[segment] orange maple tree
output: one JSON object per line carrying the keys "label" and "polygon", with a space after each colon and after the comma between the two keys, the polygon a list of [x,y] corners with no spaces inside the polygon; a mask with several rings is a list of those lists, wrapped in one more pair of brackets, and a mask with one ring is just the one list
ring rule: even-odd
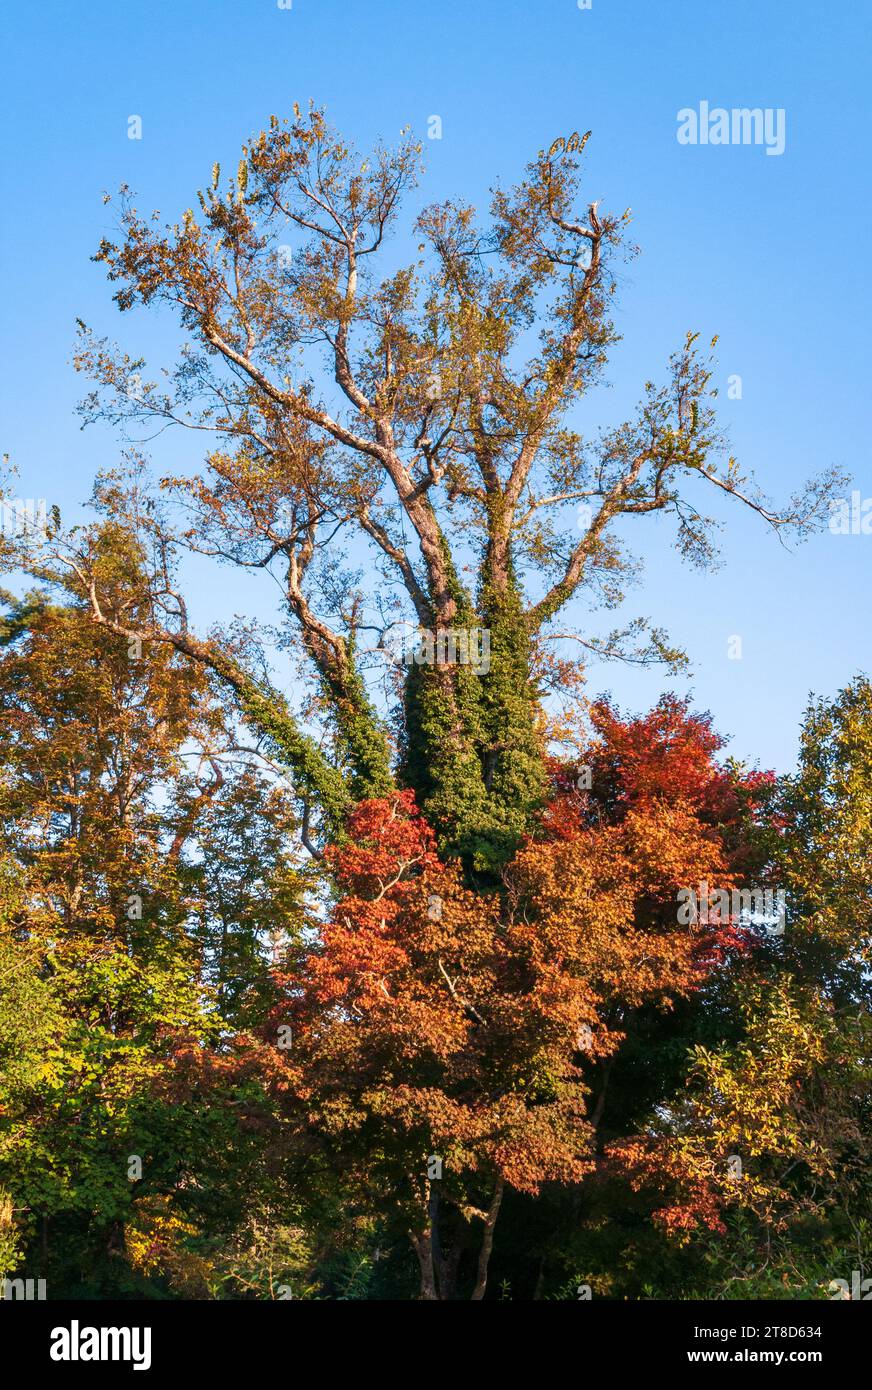
{"label": "orange maple tree", "polygon": [[458,864],[443,861],[411,791],[359,803],[348,820],[348,840],[328,851],[337,889],[335,906],[310,947],[284,978],[287,997],[272,1022],[290,1021],[295,1034],[282,1085],[304,1115],[306,1143],[315,1138],[347,1183],[348,1200],[381,1211],[394,1234],[407,1233],[419,1259],[423,1299],[454,1298],[459,1270],[471,1269],[472,1299],[484,1297],[495,1225],[505,1189],[535,1195],[544,1183],[579,1183],[598,1163],[597,1131],[607,1103],[609,1061],[621,1048],[630,1015],[644,1005],[664,1010],[693,993],[726,952],[746,944],[733,924],[680,926],[676,911],[677,890],[703,876],[728,887],[735,879],[727,832],[739,813],[740,796],[712,759],[719,744],[705,719],[691,718],[680,701],[663,702],[647,720],[624,723],[606,705],[595,708],[591,789],[579,791],[577,768],[554,767],[554,790],[538,827],[507,868],[499,892],[468,885]]}

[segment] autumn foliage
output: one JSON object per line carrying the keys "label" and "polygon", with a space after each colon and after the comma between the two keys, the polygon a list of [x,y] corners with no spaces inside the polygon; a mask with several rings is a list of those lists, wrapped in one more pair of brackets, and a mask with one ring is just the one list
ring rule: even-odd
{"label": "autumn foliage", "polygon": [[[641,1008],[665,1013],[697,992],[727,953],[750,949],[738,925],[680,927],[676,918],[676,890],[702,876],[726,885],[737,881],[740,857],[726,843],[749,789],[714,766],[717,741],[707,721],[689,716],[682,703],[666,700],[645,721],[623,721],[604,705],[595,710],[592,790],[576,790],[577,771],[555,769],[555,791],[534,834],[506,868],[502,889],[485,892],[466,886],[460,866],[440,859],[434,834],[417,810],[412,792],[359,803],[348,820],[347,840],[327,851],[337,899],[311,947],[281,976],[286,998],[273,1012],[272,1027],[290,1024],[294,1035],[284,1085],[293,1096],[309,1142],[315,1133],[358,1201],[376,1201],[400,1230],[406,1224],[422,1263],[424,1296],[454,1286],[434,1224],[434,1200],[460,1254],[474,1244],[476,1222],[487,1224],[504,1187],[535,1196],[545,1184],[576,1184],[598,1167],[597,1131],[605,1109],[609,1065]],[[440,1178],[427,1177],[433,1158],[440,1160]],[[442,1268],[433,1273],[433,1248],[441,1249]]]}
{"label": "autumn foliage", "polygon": [[[0,603],[0,1271],[47,1268],[55,1290],[99,1296],[398,1298],[573,1297],[580,1280],[609,1297],[687,1296],[773,1278],[818,1297],[827,1252],[862,1250],[868,1197],[872,694],[864,678],[807,711],[797,775],[777,778],[732,762],[709,717],[672,694],[638,717],[589,696],[589,670],[566,650],[680,672],[689,660],[662,629],[625,613],[608,637],[589,629],[592,608],[621,609],[639,568],[625,537],[655,516],[684,559],[703,567],[715,560],[707,498],[799,539],[823,524],[846,481],[833,469],[778,506],[722,446],[715,360],[691,329],[628,417],[579,433],[619,332],[612,318],[629,222],[586,189],[587,138],[553,140],[485,208],[417,200],[422,146],[410,135],[363,158],[314,105],[276,116],[166,224],[122,188],[96,252],[131,333],[150,309],[174,317],[186,344],[175,362],[155,366],[81,322],[75,365],[89,380],[81,418],[123,431],[124,456],[95,480],[88,518],[0,533]],[[263,580],[276,605],[201,626],[186,581],[218,564]],[[776,887],[790,898],[787,931],[777,935],[738,909],[682,917],[678,900],[706,883],[724,895]],[[208,443],[194,467],[154,476],[141,448],[175,426]],[[401,627],[422,639],[417,657],[393,649]],[[487,638],[487,662],[463,661],[473,634]]]}
{"label": "autumn foliage", "polygon": [[[320,1261],[341,1259],[348,1242],[372,1239],[415,1253],[421,1298],[484,1297],[507,1206],[523,1224],[523,1205],[586,1192],[592,1209],[616,1200],[647,1213],[652,1227],[678,1246],[729,1233],[731,1214],[741,1209],[785,1231],[798,1211],[817,1212],[817,1198],[778,1187],[769,1166],[793,1160],[818,1182],[836,1182],[830,1119],[811,1106],[808,1089],[838,1043],[831,1014],[811,985],[752,986],[766,966],[766,942],[737,920],[682,924],[675,909],[679,890],[702,880],[727,888],[757,879],[791,820],[772,806],[774,780],[717,760],[722,746],[709,721],[672,696],[634,720],[601,701],[590,708],[588,742],[575,759],[549,763],[550,790],[537,821],[496,882],[485,885],[442,851],[411,790],[356,803],[340,840],[326,846],[318,877],[330,890],[306,909],[287,865],[270,868],[272,918],[248,891],[281,842],[263,829],[255,862],[229,832],[235,816],[250,836],[256,807],[267,804],[274,823],[282,808],[249,779],[201,785],[174,771],[170,718],[178,707],[219,757],[222,713],[170,663],[146,667],[137,679],[160,718],[111,718],[128,667],[93,662],[90,632],[73,614],[44,610],[6,664],[8,799],[23,837],[52,804],[35,769],[41,729],[51,717],[57,647],[44,639],[60,623],[68,633],[68,711],[96,714],[106,729],[90,756],[108,771],[82,786],[69,805],[78,831],[33,854],[23,838],[6,844],[29,857],[28,879],[7,892],[8,948],[50,951],[52,980],[21,976],[15,1008],[39,1009],[43,1033],[8,1074],[0,1118],[8,1127],[0,1158],[12,1174],[35,1153],[52,1156],[28,1199],[43,1203],[47,1221],[67,1220],[64,1171],[76,1144],[86,1155],[77,1202],[101,1207],[111,1259],[127,1258],[133,1279],[169,1283],[182,1297],[259,1286],[265,1248],[307,1282]],[[729,982],[748,976],[747,1026],[732,1052],[694,1042],[695,1019],[723,1009]],[[207,909],[210,888],[186,842],[206,844],[220,833],[220,898],[235,894],[233,939]],[[112,929],[111,882],[127,884],[132,853],[157,917]],[[181,780],[163,813],[119,796],[121,788],[175,775]],[[82,759],[77,722],[59,709],[65,735],[53,742],[53,777]],[[119,1181],[117,1153],[143,1151],[149,1173],[139,1184]],[[65,1127],[64,1091],[94,1115],[72,1135]],[[286,939],[266,960],[256,939],[271,923]],[[224,1255],[207,1254],[209,1224],[219,1218],[226,1231]],[[290,1201],[292,1220],[276,1226],[254,1212]],[[753,1170],[736,1182],[727,1161],[737,1150]],[[687,1060],[683,1083],[672,1062],[676,1037]]]}

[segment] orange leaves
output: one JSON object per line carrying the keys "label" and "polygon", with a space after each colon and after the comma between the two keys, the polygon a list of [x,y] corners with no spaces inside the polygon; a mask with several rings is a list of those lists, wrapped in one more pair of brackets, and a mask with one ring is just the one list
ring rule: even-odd
{"label": "orange leaves", "polygon": [[633,1192],[649,1188],[664,1195],[665,1204],[654,1210],[652,1216],[654,1223],[683,1243],[693,1234],[703,1228],[723,1235],[727,1230],[721,1218],[724,1203],[710,1163],[701,1163],[699,1159],[662,1139],[626,1140],[609,1147],[608,1154],[609,1165],[627,1175]]}
{"label": "orange leaves", "polygon": [[491,935],[483,926],[489,906],[461,887],[457,869],[440,864],[431,830],[416,811],[411,792],[393,798],[362,802],[349,819],[349,833],[355,842],[330,852],[340,889],[346,890],[321,934],[321,949],[309,961],[307,981],[310,1000],[351,1009],[359,1025],[393,1039],[405,1056],[414,1051],[416,1041],[425,1052],[445,1053],[446,1047],[462,1044],[474,1015],[474,1004],[458,991],[453,977],[462,973],[465,991],[477,994],[483,986],[478,956]]}
{"label": "orange leaves", "polygon": [[633,1007],[647,1001],[668,1003],[676,993],[687,993],[697,981],[694,963],[695,937],[677,924],[676,893],[681,883],[694,880],[701,864],[710,875],[723,866],[716,846],[688,813],[657,805],[645,811],[633,811],[617,826],[581,828],[559,840],[529,845],[518,856],[509,874],[532,958],[558,960],[574,977],[583,979],[604,1004],[615,1003]]}
{"label": "orange leaves", "polygon": [[[359,803],[348,821],[348,841],[327,852],[339,894],[290,991],[288,1006],[299,1026],[286,1070],[305,1110],[307,1134],[321,1132],[350,1175],[369,1190],[376,1170],[385,1190],[419,1191],[427,1153],[444,1159],[443,1197],[463,1211],[475,1206],[482,1179],[501,1179],[520,1192],[536,1193],[544,1182],[579,1182],[592,1168],[605,1094],[602,1066],[620,1049],[634,1011],[652,1005],[663,1011],[693,992],[715,963],[729,929],[682,925],[678,918],[678,889],[703,879],[730,887],[736,878],[720,826],[738,814],[729,779],[712,758],[720,743],[704,718],[690,717],[681,702],[666,700],[645,720],[624,723],[604,705],[596,710],[598,741],[588,758],[594,773],[589,794],[579,796],[572,775],[555,771],[556,794],[542,816],[540,836],[523,845],[506,871],[501,892],[465,885],[458,865],[440,860],[433,835],[409,792]],[[679,1198],[664,1211],[663,1222],[717,1224],[706,1183],[692,1174],[693,1215],[687,1216]],[[667,1188],[686,1191],[685,1175],[663,1169]],[[647,1150],[638,1150],[632,1172],[641,1173]]]}
{"label": "orange leaves", "polygon": [[629,811],[621,827],[628,858],[633,865],[640,891],[649,895],[660,905],[668,905],[672,916],[678,888],[705,878],[729,889],[735,881],[716,835],[685,806],[658,800]]}
{"label": "orange leaves", "polygon": [[464,1202],[463,1175],[498,1174],[520,1190],[534,1192],[543,1181],[581,1175],[590,1137],[584,1121],[584,1092],[572,1061],[580,1024],[596,1017],[588,985],[565,970],[555,953],[542,953],[522,922],[514,923],[500,895],[472,891],[463,885],[458,867],[440,862],[432,835],[409,795],[361,803],[348,823],[352,843],[331,852],[341,895],[306,965],[298,1007],[301,1018],[300,1048],[307,1054],[292,1061],[315,1085],[308,1115],[316,1127],[328,1127],[334,1145],[343,1131],[350,1140],[363,1124],[406,1181],[415,1181],[426,1152],[450,1155],[448,1178]]}
{"label": "orange leaves", "polygon": [[541,941],[562,931],[568,936],[564,948],[577,951],[577,965],[607,996],[633,1006],[651,1000],[666,1004],[677,994],[688,994],[729,949],[747,949],[747,935],[730,922],[691,928],[678,924],[678,890],[706,881],[727,890],[740,883],[747,856],[743,836],[748,817],[771,778],[725,770],[713,760],[722,742],[712,730],[709,717],[690,714],[686,702],[666,695],[644,719],[624,720],[604,701],[592,706],[595,739],[585,756],[586,777],[578,785],[570,769],[555,768],[553,779],[557,794],[544,813],[540,837],[524,849],[510,870],[512,882],[532,913]]}

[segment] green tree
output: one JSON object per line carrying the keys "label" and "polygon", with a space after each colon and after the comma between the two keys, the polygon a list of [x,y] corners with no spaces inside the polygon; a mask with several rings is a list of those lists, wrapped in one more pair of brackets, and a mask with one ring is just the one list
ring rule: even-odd
{"label": "green tree", "polygon": [[[11,1197],[23,1250],[40,1263],[54,1290],[135,1285],[137,1231],[161,1229],[177,1241],[201,1238],[220,1240],[259,1198],[256,1136],[246,1131],[241,1098],[253,1088],[232,1066],[232,1039],[259,998],[263,1014],[271,997],[269,933],[297,929],[302,880],[296,880],[289,846],[293,820],[280,784],[267,782],[209,689],[206,673],[163,644],[139,647],[95,624],[74,575],[52,603],[45,592],[7,601],[4,650],[0,663],[0,753],[4,818],[0,941],[0,1181]],[[142,594],[130,539],[111,527],[100,536],[100,582],[134,615]],[[190,1049],[209,1052],[214,1073],[202,1096],[173,1092],[173,1069]],[[192,1281],[189,1265],[167,1256],[167,1270]],[[208,820],[210,805],[221,797],[221,827]]]}

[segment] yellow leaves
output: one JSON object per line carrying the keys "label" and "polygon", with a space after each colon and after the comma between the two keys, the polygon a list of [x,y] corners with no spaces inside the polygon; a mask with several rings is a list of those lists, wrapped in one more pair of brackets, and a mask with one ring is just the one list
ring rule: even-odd
{"label": "yellow leaves", "polygon": [[155,1196],[137,1205],[135,1219],[125,1227],[125,1248],[132,1267],[142,1275],[160,1274],[167,1278],[174,1291],[187,1298],[205,1297],[208,1293],[212,1267],[207,1259],[192,1251],[191,1244],[199,1234],[197,1227],[174,1212],[169,1196]]}
{"label": "yellow leaves", "polygon": [[[827,1062],[831,1020],[815,996],[803,996],[786,981],[749,988],[744,1006],[748,1022],[747,1038],[736,1048],[717,1053],[697,1048],[692,1073],[694,1133],[679,1142],[685,1161],[699,1172],[707,1166],[725,1201],[742,1204],[769,1220],[778,1206],[789,1204],[790,1196],[782,1188],[778,1172],[785,1164],[802,1165],[820,1178],[832,1174],[835,1156],[817,1128],[820,1122],[809,1110],[808,1093],[816,1069]],[[726,1154],[738,1155],[744,1165],[740,1184],[724,1164]]]}
{"label": "yellow leaves", "polygon": [[65,1073],[71,1069],[75,1071],[81,1071],[83,1063],[81,1058],[74,1058],[62,1048],[50,1048],[47,1053],[38,1071],[38,1080],[61,1084]]}

